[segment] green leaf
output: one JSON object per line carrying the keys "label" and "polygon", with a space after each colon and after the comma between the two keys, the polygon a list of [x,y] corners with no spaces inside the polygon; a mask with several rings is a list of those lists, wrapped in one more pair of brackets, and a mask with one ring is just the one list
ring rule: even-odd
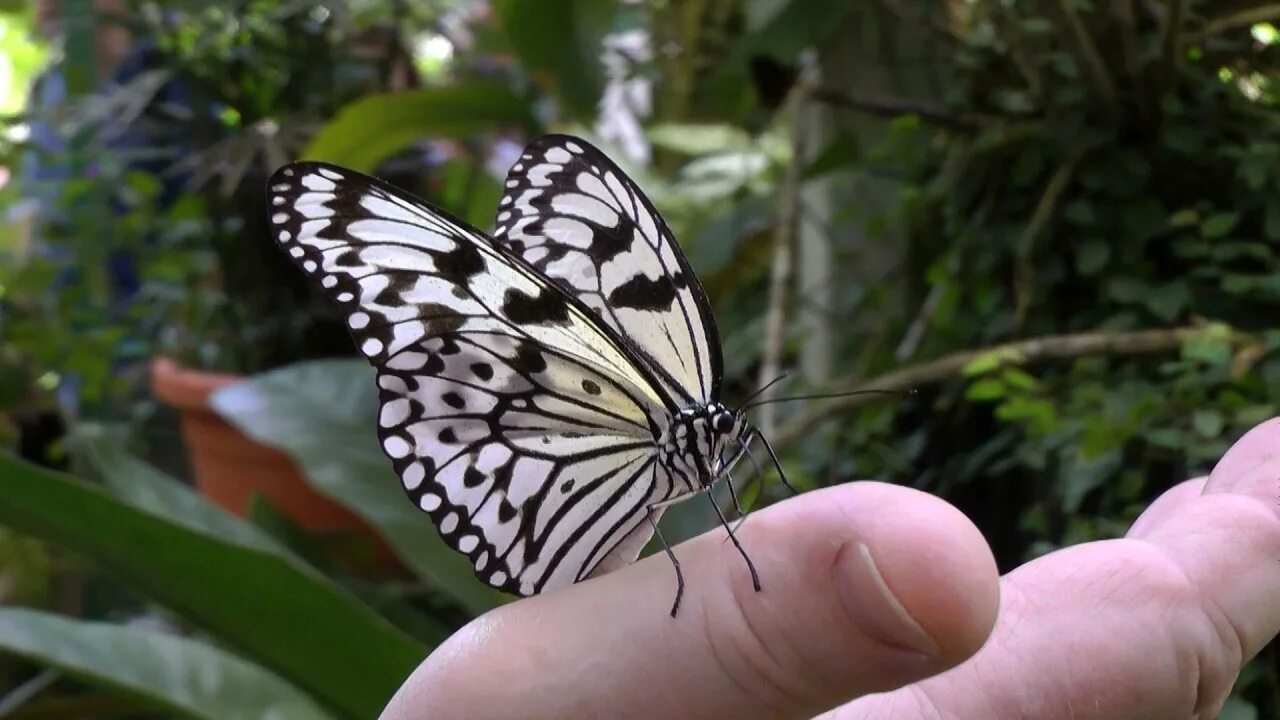
{"label": "green leaf", "polygon": [[[121,577],[134,588],[203,627],[328,705],[352,717],[373,717],[428,649],[407,637],[341,589],[300,564],[271,553],[247,547],[212,533],[194,531],[170,518],[128,506],[100,489],[63,475],[40,469],[0,452],[0,522],[24,533],[46,539],[90,558]],[[335,662],[337,657],[360,659],[356,662]]]}
{"label": "green leaf", "polygon": [[[264,532],[209,503],[188,487],[124,451],[119,440],[91,427],[82,428],[74,444],[77,452],[90,466],[114,495],[136,508],[178,524],[193,532],[222,539],[248,549],[269,553],[293,562],[297,560],[280,544]],[[299,563],[298,568],[311,572],[310,566]]]}
{"label": "green leaf", "polygon": [[505,598],[478,581],[467,558],[447,547],[437,534],[429,518],[408,500],[390,463],[378,446],[376,435],[377,393],[373,370],[360,360],[328,360],[301,363],[272,371],[215,392],[209,401],[215,410],[252,439],[290,454],[303,470],[308,482],[318,491],[352,510],[380,532],[405,563],[425,580],[477,614],[500,603]]}
{"label": "green leaf", "polygon": [[1078,251],[1076,258],[1076,268],[1082,275],[1093,275],[1105,267],[1110,258],[1111,252],[1110,246],[1103,242],[1091,241],[1083,244]]}
{"label": "green leaf", "polygon": [[1224,366],[1230,362],[1233,356],[1230,327],[1218,323],[1207,326],[1201,331],[1187,338],[1181,349],[1181,357],[1186,360],[1192,360],[1211,365]]}
{"label": "green leaf", "polygon": [[222,720],[255,720],[268,717],[277,720],[322,720],[332,717],[305,694],[268,671],[223,650],[192,639],[142,629],[103,623],[79,621],[27,609],[0,608],[0,650],[55,668],[84,681],[134,697],[168,716]]}
{"label": "green leaf", "polygon": [[1121,465],[1123,459],[1121,451],[1113,450],[1096,457],[1086,457],[1081,454],[1070,455],[1065,459],[1058,490],[1061,496],[1061,511],[1070,514],[1076,513],[1088,493],[1101,486],[1114,476]]}
{"label": "green leaf", "polygon": [[1240,220],[1240,214],[1232,211],[1222,213],[1216,213],[1207,217],[1201,225],[1201,234],[1206,238],[1212,239],[1226,236],[1236,227]]}
{"label": "green leaf", "polygon": [[1188,304],[1191,298],[1189,286],[1182,282],[1167,282],[1149,288],[1143,299],[1145,304],[1152,313],[1166,322],[1172,322]]}
{"label": "green leaf", "polygon": [[1063,210],[1063,218],[1067,221],[1079,225],[1090,225],[1097,222],[1097,216],[1092,205],[1089,201],[1082,199],[1077,199],[1068,203]]}
{"label": "green leaf", "polygon": [[963,375],[970,376],[985,374],[1005,364],[1019,364],[1024,360],[1024,356],[1016,350],[1008,348],[998,348],[989,352],[982,354],[970,361],[963,369]]}
{"label": "green leaf", "polygon": [[373,95],[357,100],[341,109],[316,135],[302,154],[302,158],[330,162],[364,172],[372,172],[380,162],[422,140],[433,138],[465,138],[511,125],[533,127],[535,123],[528,100],[519,97],[504,85],[486,82],[472,82],[398,93]]}
{"label": "green leaf", "polygon": [[1219,411],[1212,409],[1201,409],[1193,413],[1192,422],[1193,426],[1198,433],[1206,438],[1212,439],[1220,436],[1225,426],[1225,420]]}
{"label": "green leaf", "polygon": [[1172,214],[1169,219],[1169,225],[1174,228],[1195,226],[1200,223],[1200,215],[1195,209],[1187,208],[1178,211]]}
{"label": "green leaf", "polygon": [[593,118],[602,93],[603,77],[601,59],[603,36],[611,30],[618,3],[595,0],[499,0],[494,5],[499,25],[523,66],[543,88],[560,99],[579,118]]}
{"label": "green leaf", "polygon": [[722,152],[752,150],[752,141],[750,135],[741,129],[728,124],[692,123],[664,123],[649,127],[646,133],[653,145],[688,155],[703,155]]}
{"label": "green leaf", "polygon": [[1000,381],[994,378],[984,378],[972,384],[968,389],[966,393],[966,397],[971,400],[980,402],[997,400],[1004,397],[1006,393],[1005,385]]}
{"label": "green leaf", "polygon": [[1006,385],[1012,389],[1024,391],[1032,391],[1038,388],[1040,384],[1038,379],[1022,370],[1015,368],[1007,368],[1001,375],[1001,379]]}

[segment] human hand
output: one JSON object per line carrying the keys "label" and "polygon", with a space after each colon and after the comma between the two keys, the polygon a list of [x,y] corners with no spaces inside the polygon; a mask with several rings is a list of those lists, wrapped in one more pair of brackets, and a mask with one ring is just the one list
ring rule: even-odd
{"label": "human hand", "polygon": [[467,625],[422,663],[389,704],[383,719],[454,718],[805,718],[830,710],[826,720],[876,718],[1178,719],[1215,717],[1243,664],[1280,632],[1280,418],[1254,428],[1230,450],[1207,479],[1187,481],[1164,494],[1135,523],[1126,538],[1078,545],[1037,559],[998,579],[990,551],[977,530],[958,511],[937,498],[906,488],[876,483],[854,483],[805,494],[755,513],[739,534],[758,566],[764,592],[754,593],[740,557],[719,528],[677,547],[687,582],[684,604],[674,620],[667,613],[675,577],[662,554],[588,582],[498,608]]}

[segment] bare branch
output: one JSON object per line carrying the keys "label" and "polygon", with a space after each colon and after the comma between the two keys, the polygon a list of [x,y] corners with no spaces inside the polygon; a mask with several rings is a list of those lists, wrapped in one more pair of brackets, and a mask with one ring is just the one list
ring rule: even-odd
{"label": "bare branch", "polygon": [[[792,256],[800,184],[807,156],[804,138],[807,128],[802,117],[810,98],[816,72],[816,59],[810,54],[807,60],[803,57],[800,75],[790,93],[789,102],[792,114],[792,154],[784,175],[779,202],[778,221],[775,230],[759,381],[759,386],[764,387],[780,373],[783,348],[786,337],[786,311],[787,287],[791,272]],[[775,413],[773,406],[765,405],[760,413],[758,425],[762,430],[773,430]],[[761,393],[761,399],[767,399],[777,392],[774,387]]]}
{"label": "bare branch", "polygon": [[[1017,357],[1026,364],[1096,355],[1139,355],[1167,352],[1178,349],[1187,340],[1205,329],[1201,327],[1188,327],[1128,332],[1092,332],[1047,336],[954,353],[937,359],[897,370],[863,382],[851,381],[831,388],[832,392],[872,390],[910,390],[958,377],[974,359],[995,353]],[[771,440],[777,449],[789,447],[805,435],[817,424],[830,416],[852,410],[883,398],[877,395],[865,394],[845,397],[824,402],[794,416],[779,428]]]}
{"label": "bare branch", "polygon": [[1081,156],[1077,154],[1069,158],[1057,169],[1046,187],[1020,240],[1017,250],[1017,261],[1014,278],[1015,304],[1015,322],[1020,328],[1024,321],[1031,302],[1031,287],[1033,280],[1033,264],[1032,259],[1036,242],[1055,213],[1062,196],[1073,177]]}
{"label": "bare branch", "polygon": [[[1188,39],[1192,42],[1202,42],[1210,37],[1234,30],[1250,27],[1256,24],[1280,20],[1280,3],[1274,3],[1240,11],[1232,14],[1209,21]],[[1181,9],[1182,1],[1174,7]]]}
{"label": "bare branch", "polygon": [[811,95],[813,99],[836,107],[864,113],[881,118],[894,118],[911,115],[915,115],[928,122],[952,129],[971,131],[978,129],[983,123],[977,118],[957,116],[942,108],[917,101],[856,96],[833,89],[821,88],[812,91]]}

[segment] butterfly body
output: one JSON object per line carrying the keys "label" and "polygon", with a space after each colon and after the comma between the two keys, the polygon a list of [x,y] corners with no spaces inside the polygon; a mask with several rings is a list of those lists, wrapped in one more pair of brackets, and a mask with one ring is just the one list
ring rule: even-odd
{"label": "butterfly body", "polygon": [[546,136],[534,142],[510,171],[491,235],[374,178],[323,163],[294,163],[270,179],[270,220],[278,243],[343,312],[358,348],[377,370],[379,440],[410,499],[432,518],[446,543],[467,556],[480,580],[511,593],[529,595],[570,584],[634,561],[667,505],[706,492],[728,474],[754,434],[742,416],[719,402],[722,364],[719,338],[706,296],[664,221],[636,186],[602,153],[576,137]]}

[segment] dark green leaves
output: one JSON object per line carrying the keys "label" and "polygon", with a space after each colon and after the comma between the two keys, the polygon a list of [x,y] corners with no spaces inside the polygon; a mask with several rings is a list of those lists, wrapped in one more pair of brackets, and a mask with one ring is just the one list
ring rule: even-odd
{"label": "dark green leaves", "polygon": [[176,521],[127,504],[83,482],[36,468],[0,453],[0,522],[24,533],[41,537],[86,556],[148,595],[314,696],[323,704],[352,718],[372,717],[427,651],[352,597],[295,560],[198,528],[202,519]]}
{"label": "dark green leaves", "polygon": [[264,669],[205,642],[135,626],[79,621],[31,610],[0,607],[0,651],[22,656],[36,663],[57,668],[70,675],[139,699],[164,715],[211,720],[329,720],[334,717],[323,710],[313,699]]}
{"label": "dark green leaves", "polygon": [[603,36],[612,29],[617,3],[593,0],[500,0],[495,3],[501,28],[523,66],[544,89],[560,99],[573,115],[584,119],[592,117],[601,94],[603,79],[600,61]]}

